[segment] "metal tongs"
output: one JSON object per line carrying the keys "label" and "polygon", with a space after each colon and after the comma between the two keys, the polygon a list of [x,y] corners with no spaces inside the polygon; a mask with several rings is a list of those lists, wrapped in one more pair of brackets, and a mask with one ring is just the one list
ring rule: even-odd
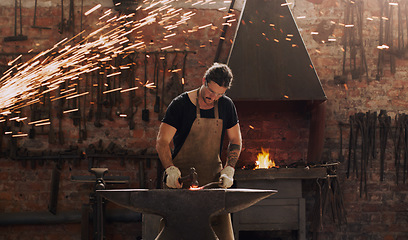
{"label": "metal tongs", "polygon": [[223,183],[222,182],[221,180],[216,182],[211,182],[200,187],[202,189],[211,188],[209,187],[218,186]]}

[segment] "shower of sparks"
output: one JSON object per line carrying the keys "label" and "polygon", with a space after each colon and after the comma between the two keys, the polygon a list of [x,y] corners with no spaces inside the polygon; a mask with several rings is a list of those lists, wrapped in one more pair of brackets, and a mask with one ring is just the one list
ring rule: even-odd
{"label": "shower of sparks", "polygon": [[[176,0],[144,0],[143,5],[136,8],[146,12],[146,17],[139,20],[134,20],[135,12],[127,15],[113,16],[113,11],[110,9],[104,12],[96,25],[101,27],[89,33],[85,30],[70,39],[66,38],[57,43],[51,48],[41,52],[25,63],[18,63],[21,55],[8,63],[10,67],[0,79],[0,115],[9,115],[17,110],[32,104],[42,102],[38,99],[46,93],[50,94],[50,100],[53,101],[64,98],[68,99],[80,97],[89,94],[89,92],[82,92],[76,83],[84,78],[80,75],[96,72],[103,75],[108,66],[111,71],[106,77],[113,77],[121,74],[121,70],[130,69],[129,64],[117,67],[109,67],[111,61],[118,57],[124,58],[131,54],[146,48],[147,44],[143,42],[142,28],[157,22],[167,33],[162,40],[175,35],[172,30],[186,24],[196,13],[190,11],[183,13],[182,8],[175,8],[170,4]],[[138,89],[137,86],[125,89],[119,88],[104,92],[107,93],[116,91],[125,92]],[[203,26],[195,26],[186,32],[194,32],[213,25],[211,23]],[[86,12],[85,16],[94,13],[102,6],[98,4]],[[191,5],[200,4],[213,4],[215,1],[196,1]],[[144,88],[155,88],[154,83],[140,84]],[[173,45],[159,47],[162,51],[174,47]],[[61,89],[62,83],[68,83],[69,87]],[[42,120],[33,124],[45,124]],[[78,111],[76,109],[72,109],[64,112]],[[59,89],[59,94],[54,93]],[[75,81],[75,85],[71,81]]]}

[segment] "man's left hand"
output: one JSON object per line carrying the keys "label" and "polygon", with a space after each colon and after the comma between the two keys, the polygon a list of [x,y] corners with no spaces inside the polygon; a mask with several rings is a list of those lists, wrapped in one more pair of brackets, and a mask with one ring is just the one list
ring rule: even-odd
{"label": "man's left hand", "polygon": [[235,169],[234,168],[230,166],[226,166],[225,168],[221,170],[220,175],[220,184],[219,186],[223,188],[228,188],[232,186],[233,184],[234,179],[233,179],[235,171]]}

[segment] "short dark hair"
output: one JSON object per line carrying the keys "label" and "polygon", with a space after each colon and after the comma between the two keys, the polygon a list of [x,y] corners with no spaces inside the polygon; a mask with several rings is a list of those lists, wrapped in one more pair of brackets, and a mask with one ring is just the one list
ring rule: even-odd
{"label": "short dark hair", "polygon": [[230,88],[232,84],[233,76],[231,69],[225,64],[219,63],[214,63],[205,73],[204,78],[207,84],[211,81],[212,81],[218,84],[219,86],[224,87]]}

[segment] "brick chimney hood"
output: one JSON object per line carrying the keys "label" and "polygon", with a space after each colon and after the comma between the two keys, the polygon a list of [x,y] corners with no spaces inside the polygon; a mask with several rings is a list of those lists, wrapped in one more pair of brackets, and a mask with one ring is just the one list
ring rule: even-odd
{"label": "brick chimney hood", "polygon": [[233,71],[234,77],[233,87],[228,92],[228,96],[235,100],[251,101],[298,100],[311,100],[324,101],[327,99],[325,94],[299,32],[291,12],[285,0],[247,0],[242,10],[240,21],[235,34],[234,42],[229,55],[227,63]]}

